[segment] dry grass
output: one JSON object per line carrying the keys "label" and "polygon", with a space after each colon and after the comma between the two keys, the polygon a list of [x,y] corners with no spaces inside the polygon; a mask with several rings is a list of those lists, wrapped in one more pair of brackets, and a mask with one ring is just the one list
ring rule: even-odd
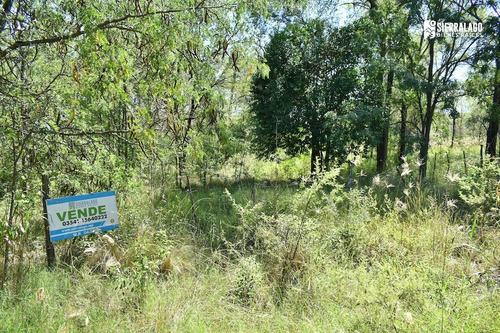
{"label": "dry grass", "polygon": [[[227,199],[214,195],[212,190],[199,190],[196,195],[202,209],[199,213],[210,232],[194,235],[191,228],[185,194],[149,190],[133,198],[122,197],[120,210],[122,227],[110,234],[116,245],[109,247],[100,235],[57,245],[58,250],[75,247],[73,265],[62,264],[52,272],[36,264],[0,293],[0,332],[263,332],[388,332],[448,331],[453,332],[493,332],[500,327],[499,310],[500,264],[498,252],[500,233],[498,228],[480,225],[472,238],[468,215],[457,216],[454,210],[430,200],[402,208],[392,201],[380,209],[373,195],[365,190],[341,194],[320,189],[307,208],[307,224],[300,242],[301,265],[287,280],[285,294],[280,293],[280,285],[275,273],[281,266],[276,245],[284,236],[278,233],[288,229],[272,220],[272,190],[260,189],[258,193],[262,206],[253,212],[261,232],[254,237],[272,237],[251,247],[242,247],[239,231],[234,226],[245,222]],[[279,198],[280,216],[300,214],[304,190],[292,190]],[[235,202],[241,204],[248,202],[250,186],[230,189]],[[104,256],[91,264],[84,264],[85,249],[92,247]],[[96,268],[118,252],[119,265],[102,270]]]}

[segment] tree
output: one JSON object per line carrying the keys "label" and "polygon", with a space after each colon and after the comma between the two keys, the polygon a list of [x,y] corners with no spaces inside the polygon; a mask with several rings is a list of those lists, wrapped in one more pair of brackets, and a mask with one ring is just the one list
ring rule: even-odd
{"label": "tree", "polygon": [[[0,24],[0,130],[1,142],[0,178],[9,180],[6,190],[9,194],[6,205],[8,229],[14,229],[20,211],[16,203],[20,193],[32,197],[38,196],[41,181],[47,186],[47,175],[51,176],[54,195],[71,195],[77,192],[107,189],[129,178],[129,169],[141,164],[141,154],[148,160],[156,161],[165,155],[158,153],[159,147],[167,147],[166,141],[183,142],[182,150],[189,143],[192,133],[219,120],[224,97],[220,90],[220,69],[224,67],[236,70],[241,66],[244,52],[240,52],[238,37],[228,32],[228,28],[246,22],[251,15],[263,15],[280,3],[276,1],[241,2],[233,0],[215,1],[101,1],[90,4],[84,1],[41,2],[36,0],[18,1],[1,1]],[[3,238],[5,260],[2,281],[7,276],[11,245]]]}
{"label": "tree", "polygon": [[377,157],[377,172],[381,172],[385,170],[387,162],[389,135],[391,101],[390,101],[394,79],[394,69],[393,64],[389,61],[389,57],[394,57],[393,44],[393,40],[397,40],[397,36],[394,32],[398,27],[400,11],[392,1],[386,1],[381,4],[376,0],[369,0],[369,8],[365,31],[367,35],[367,41],[374,43],[375,53],[378,57],[372,59],[374,66],[372,75],[374,80],[375,88],[373,91],[373,106],[375,110],[372,121],[379,127],[376,147]]}
{"label": "tree", "polygon": [[500,7],[498,3],[493,1],[475,1],[473,6],[464,9],[470,18],[475,21],[484,25],[481,38],[478,43],[474,57],[471,62],[475,71],[468,80],[468,91],[472,96],[476,97],[487,111],[487,116],[488,126],[486,134],[486,153],[492,158],[497,156],[497,140],[500,127]]}
{"label": "tree", "polygon": [[453,76],[457,68],[471,59],[473,47],[480,36],[445,35],[436,37],[424,38],[423,25],[426,19],[437,21],[454,22],[462,22],[466,16],[470,4],[466,0],[456,1],[441,0],[435,1],[408,0],[403,2],[409,11],[410,26],[421,28],[420,37],[413,40],[413,47],[408,48],[406,55],[408,62],[406,69],[406,83],[412,86],[414,94],[414,102],[417,106],[419,122],[420,142],[420,150],[419,154],[420,164],[419,174],[421,178],[425,178],[427,173],[427,165],[430,142],[431,130],[435,112],[451,90],[456,87],[456,80]]}
{"label": "tree", "polygon": [[[264,59],[270,70],[269,77],[255,76],[252,88],[252,96],[253,100],[251,109],[257,150],[261,155],[268,155],[276,151],[276,148],[284,148],[288,153],[293,154],[311,149],[311,173],[321,170],[326,161],[331,160],[330,154],[335,150],[339,152],[345,148],[350,137],[349,133],[351,129],[340,119],[346,116],[349,105],[357,91],[359,80],[358,62],[359,58],[355,29],[348,27],[340,29],[328,28],[324,22],[316,20],[306,23],[295,23],[274,34],[265,50]],[[332,142],[334,131],[338,138],[342,138],[341,142]]]}

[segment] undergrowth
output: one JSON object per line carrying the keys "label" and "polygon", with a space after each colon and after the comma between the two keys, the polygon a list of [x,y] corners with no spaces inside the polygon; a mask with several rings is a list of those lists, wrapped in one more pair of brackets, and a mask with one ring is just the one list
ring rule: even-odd
{"label": "undergrowth", "polygon": [[450,332],[493,332],[500,327],[499,311],[500,263],[498,252],[500,234],[488,209],[481,215],[468,213],[455,198],[461,189],[468,190],[467,195],[485,196],[491,194],[488,189],[475,192],[460,186],[459,181],[451,178],[448,192],[436,198],[429,189],[410,178],[397,186],[390,186],[396,179],[389,175],[372,181],[369,186],[356,186],[348,192],[339,181],[339,170],[334,170],[313,183],[280,184],[276,193],[273,182],[244,182],[226,187],[198,188],[193,191],[199,230],[193,228],[190,199],[187,192],[147,185],[119,196],[120,228],[108,234],[115,243],[115,247],[101,234],[56,243],[59,266],[50,272],[43,265],[42,235],[38,236],[25,256],[34,259],[29,269],[15,270],[16,275],[0,293],[0,331],[5,332],[159,332],[227,331],[395,332],[445,331]]}

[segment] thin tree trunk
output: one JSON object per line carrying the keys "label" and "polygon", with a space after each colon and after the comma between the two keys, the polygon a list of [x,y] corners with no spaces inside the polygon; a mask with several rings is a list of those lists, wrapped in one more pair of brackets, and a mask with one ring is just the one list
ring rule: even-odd
{"label": "thin tree trunk", "polygon": [[[384,108],[383,121],[383,126],[381,134],[380,142],[377,146],[377,172],[384,172],[387,166],[388,146],[389,136],[390,114],[390,98],[392,94],[392,90],[394,77],[394,70],[390,69],[387,75],[387,82],[386,93],[385,97],[382,102]],[[381,52],[381,55],[385,56],[386,51]]]}
{"label": "thin tree trunk", "polygon": [[188,174],[186,172],[186,182],[189,195],[191,204],[191,212],[193,225],[196,233],[199,231],[196,214],[195,208],[195,204],[193,195],[192,191]]}
{"label": "thin tree trunk", "polygon": [[450,148],[453,148],[455,135],[456,127],[456,117],[453,117],[452,120],[452,135]]}
{"label": "thin tree trunk", "polygon": [[492,158],[496,157],[497,136],[499,129],[500,107],[500,59],[496,57],[495,61],[496,65],[494,83],[493,105],[490,112],[489,127],[488,125],[487,133],[485,151]]}
{"label": "thin tree trunk", "polygon": [[[421,144],[419,156],[421,163],[419,170],[419,175],[420,179],[426,178],[427,166],[428,155],[430,140],[430,134],[434,110],[435,110],[435,98],[433,102],[433,98],[434,96],[433,91],[430,87],[426,93],[426,111],[424,119],[423,130],[423,136],[421,140]],[[427,79],[427,83],[431,85],[433,81],[434,74],[433,70],[434,66],[434,53],[435,39],[430,39],[429,44],[429,61]]]}
{"label": "thin tree trunk", "polygon": [[480,148],[480,166],[482,169],[483,165],[483,146],[481,143]]}
{"label": "thin tree trunk", "polygon": [[399,159],[398,163],[401,164],[402,160],[406,153],[406,137],[407,115],[407,107],[405,103],[403,102],[401,106],[401,111],[400,109],[401,117],[400,137],[399,146],[399,156],[398,154]]}
{"label": "thin tree trunk", "polygon": [[328,140],[326,147],[324,163],[325,165],[325,170],[328,171],[330,170],[330,152],[331,146],[329,141]]}
{"label": "thin tree trunk", "polygon": [[[17,188],[16,189],[18,172],[17,166],[18,160],[17,153],[17,149],[15,141],[12,141],[13,159],[11,189],[11,194],[9,210],[8,221],[8,228],[12,230],[13,224],[14,211],[15,203],[15,195]],[[2,278],[1,282],[0,289],[3,289],[7,277],[10,260],[9,255],[10,257],[10,243],[9,245],[10,240],[5,239],[5,251],[4,264]]]}
{"label": "thin tree trunk", "polygon": [[55,250],[54,246],[50,239],[50,235],[48,215],[46,202],[50,197],[50,182],[48,174],[42,174],[42,195],[43,215],[45,235],[45,240],[47,259],[49,269],[54,267],[56,263],[56,259]]}
{"label": "thin tree trunk", "polygon": [[182,185],[183,167],[183,159],[184,153],[182,153],[181,156],[178,157],[178,184],[180,189],[184,188],[183,187]]}
{"label": "thin tree trunk", "polygon": [[321,153],[317,145],[313,143],[312,147],[311,156],[311,176],[313,176],[320,168],[320,153]]}
{"label": "thin tree trunk", "polygon": [[[379,144],[378,144],[376,148],[377,154],[377,172],[383,172],[386,168],[387,165],[388,147],[389,127],[388,120],[384,119],[383,129],[382,130],[380,140],[381,140]],[[385,115],[384,118],[386,117]]]}
{"label": "thin tree trunk", "polygon": [[497,135],[497,134],[499,130],[499,123],[497,119],[490,119],[489,125],[487,130],[486,145],[486,154],[489,154],[491,158],[492,158],[496,157]]}

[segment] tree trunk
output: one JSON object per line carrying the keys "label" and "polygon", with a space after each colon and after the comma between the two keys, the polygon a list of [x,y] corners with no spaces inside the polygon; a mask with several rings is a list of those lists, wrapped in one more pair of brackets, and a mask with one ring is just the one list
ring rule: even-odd
{"label": "tree trunk", "polygon": [[[421,141],[420,151],[419,156],[421,164],[419,170],[419,175],[420,179],[426,178],[428,154],[430,139],[430,134],[434,110],[435,110],[436,99],[433,100],[434,94],[433,95],[434,90],[429,87],[426,93],[426,109],[423,126],[423,131]],[[434,53],[435,39],[429,39],[429,61],[427,78],[427,82],[430,86],[432,84],[434,75],[433,69],[434,65]]]}
{"label": "tree trunk", "polygon": [[[384,110],[383,119],[383,126],[381,134],[380,142],[377,146],[377,172],[384,172],[387,166],[388,146],[389,136],[390,114],[390,110],[389,106],[390,102],[390,97],[392,94],[392,89],[394,77],[394,70],[390,69],[387,75],[387,80],[386,95],[383,101]],[[385,57],[385,49],[383,54]]]}
{"label": "tree trunk", "polygon": [[490,119],[487,131],[486,144],[486,154],[489,154],[492,159],[496,156],[497,134],[499,130],[499,123],[497,119],[492,119],[493,115],[490,118]]}
{"label": "tree trunk", "polygon": [[200,232],[199,231],[197,220],[196,212],[195,207],[195,203],[191,187],[190,182],[189,176],[186,172],[186,182],[189,195],[190,199],[191,207],[191,213],[192,221],[195,232],[196,233]]}
{"label": "tree trunk", "polygon": [[453,148],[455,136],[456,126],[456,117],[453,117],[452,120],[452,135],[450,148]]}
{"label": "tree trunk", "polygon": [[401,117],[400,137],[399,146],[399,153],[398,157],[399,159],[398,163],[401,164],[402,162],[402,158],[405,156],[406,152],[406,139],[407,111],[407,107],[405,103],[403,102],[401,106],[401,111],[400,109]]}
{"label": "tree trunk", "polygon": [[331,146],[329,141],[328,140],[326,147],[324,163],[326,172],[330,170],[329,164],[330,166],[330,152]]}
{"label": "tree trunk", "polygon": [[181,154],[182,155],[177,157],[177,173],[178,185],[179,189],[182,189],[183,187],[182,183],[183,171],[183,167],[184,167],[183,163],[185,155],[183,151]]}
{"label": "tree trunk", "polygon": [[311,176],[313,176],[319,170],[320,170],[321,159],[320,154],[321,156],[321,152],[317,144],[313,144],[312,146],[311,157]]}
{"label": "tree trunk", "polygon": [[492,108],[490,112],[489,123],[487,131],[486,144],[486,149],[485,147],[486,154],[490,154],[490,158],[494,158],[496,156],[497,136],[499,129],[500,107],[500,58],[495,59],[496,66],[494,82],[494,86],[493,103]]}
{"label": "tree trunk", "polygon": [[[13,222],[15,202],[15,196],[17,189],[17,182],[18,170],[17,165],[18,161],[16,145],[15,141],[12,141],[13,161],[13,166],[11,186],[11,194],[9,210],[8,223],[7,221],[9,230],[11,230],[13,226]],[[10,249],[10,240],[6,238],[4,241],[5,243],[4,260],[4,264],[0,289],[3,289],[4,285],[6,281],[10,262],[9,263]]]}
{"label": "tree trunk", "polygon": [[50,199],[50,182],[48,174],[42,174],[42,193],[43,215],[45,235],[45,240],[47,259],[49,269],[55,267],[56,260],[55,249],[53,244],[50,239],[50,235],[49,224],[47,209],[46,200]]}
{"label": "tree trunk", "polygon": [[[389,127],[390,112],[387,104],[388,98],[392,92],[392,88],[394,75],[394,70],[390,69],[387,75],[386,97],[381,89],[380,94],[378,97],[377,106],[385,109],[384,110],[382,116],[382,127],[379,136],[379,141],[376,147],[377,159],[377,172],[382,172],[386,169],[387,163],[388,149]],[[377,0],[369,0],[370,8],[370,15],[374,23],[381,25],[383,22],[377,15],[377,11],[379,7],[379,4]],[[391,42],[389,37],[388,41],[385,35],[380,36],[380,45],[379,55],[381,59],[386,58],[388,47],[389,49]],[[381,70],[377,80],[382,88],[384,84],[385,71]]]}
{"label": "tree trunk", "polygon": [[384,119],[383,129],[382,130],[381,134],[380,141],[376,148],[377,156],[377,171],[378,173],[383,172],[386,168],[387,165],[388,147],[389,126],[388,121]]}

